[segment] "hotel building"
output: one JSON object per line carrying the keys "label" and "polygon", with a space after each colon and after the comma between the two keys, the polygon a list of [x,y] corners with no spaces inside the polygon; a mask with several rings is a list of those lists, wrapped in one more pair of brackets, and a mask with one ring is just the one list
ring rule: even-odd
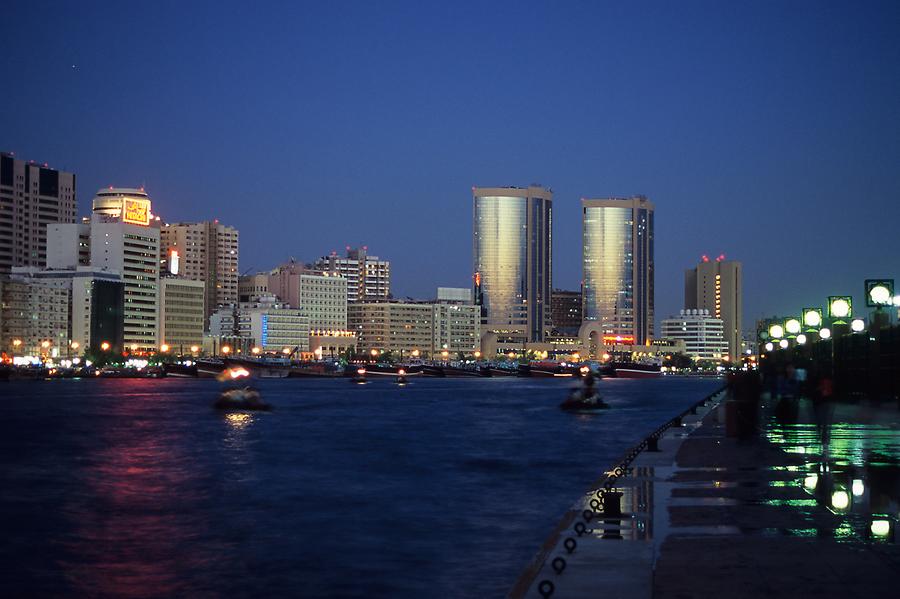
{"label": "hotel building", "polygon": [[711,315],[708,310],[700,309],[681,310],[679,316],[665,319],[661,322],[662,335],[663,339],[678,340],[683,340],[685,345],[685,354],[697,359],[720,360],[729,353],[728,345],[724,337],[724,324],[722,320]]}
{"label": "hotel building", "polygon": [[654,207],[646,197],[636,196],[631,198],[582,199],[583,223],[583,319],[599,323],[603,344],[648,345],[654,331]]}
{"label": "hotel building", "polygon": [[121,275],[124,282],[124,344],[128,350],[145,352],[156,351],[158,347],[159,237],[159,220],[152,215],[150,198],[142,189],[110,188],[99,190],[93,201],[94,211],[88,223],[48,224],[47,266],[51,269],[75,269],[84,263],[84,257],[89,254],[89,267],[95,270]]}
{"label": "hotel building", "polygon": [[550,331],[552,196],[552,191],[539,186],[531,186],[526,188],[507,187],[493,188],[473,188],[473,276],[475,304],[479,306],[483,333],[491,332],[510,342],[542,342]]}
{"label": "hotel building", "polygon": [[224,225],[216,220],[196,223],[183,223],[165,224],[160,231],[161,254],[163,271],[187,279],[203,281],[205,286],[204,327],[208,326],[208,317],[218,309],[236,304],[239,300],[238,280],[239,242],[239,231],[233,227]]}
{"label": "hotel building", "polygon": [[742,349],[742,264],[737,261],[728,261],[723,254],[712,260],[704,255],[697,267],[685,271],[685,301],[684,306],[686,310],[697,309],[707,310],[711,315],[722,320],[724,324],[724,334],[728,347],[727,355],[732,359],[737,359]]}
{"label": "hotel building", "polygon": [[347,280],[347,288],[348,302],[377,301],[388,300],[391,296],[391,274],[390,261],[382,260],[377,256],[369,255],[367,247],[351,249],[349,246],[345,257],[339,257],[336,252],[318,259],[313,266],[315,270],[339,275]]}
{"label": "hotel building", "polygon": [[75,223],[76,204],[75,187],[75,175],[18,159],[9,153],[0,153],[0,272],[8,272],[14,266],[43,268],[46,264],[47,240],[47,225],[51,223]]}

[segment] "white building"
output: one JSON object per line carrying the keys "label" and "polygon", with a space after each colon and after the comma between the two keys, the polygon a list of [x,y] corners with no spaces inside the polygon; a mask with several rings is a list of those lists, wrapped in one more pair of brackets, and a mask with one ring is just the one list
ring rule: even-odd
{"label": "white building", "polygon": [[302,311],[264,297],[264,300],[257,303],[243,304],[231,309],[222,309],[214,313],[210,319],[210,332],[212,336],[225,340],[233,339],[239,342],[241,351],[248,352],[256,346],[264,352],[281,352],[287,347],[290,351],[309,352],[309,343],[310,329],[307,317],[303,315]]}
{"label": "white building", "polygon": [[471,304],[443,303],[432,303],[432,322],[433,332],[432,355],[439,354],[443,351],[447,351],[451,357],[456,357],[460,353],[469,355],[480,349],[481,328],[480,307]]}
{"label": "white building", "polygon": [[701,309],[680,310],[679,316],[661,321],[662,337],[670,339],[680,339],[684,341],[686,355],[699,359],[719,360],[729,355],[729,347],[724,335],[724,324],[723,320],[710,315],[709,310]]}
{"label": "white building", "polygon": [[[289,262],[275,269],[269,273],[266,290],[294,308],[300,309],[309,322],[310,330],[347,331],[348,280],[336,273],[313,271],[296,262]],[[251,287],[262,288],[258,284]]]}
{"label": "white building", "polygon": [[159,233],[158,218],[152,217],[150,199],[142,189],[111,188],[99,190],[94,200],[94,211],[89,223],[57,224],[48,225],[47,267],[53,269],[74,269],[84,263],[85,249],[83,245],[87,239],[91,269],[121,274],[125,283],[124,298],[124,344],[133,351],[156,351],[158,347],[158,323]]}
{"label": "white building", "polygon": [[3,350],[11,355],[50,358],[65,357],[70,342],[69,325],[69,316],[71,292],[69,287],[58,281],[37,279],[31,276],[26,272],[15,273],[7,280],[3,282],[0,306],[0,331],[3,341]]}

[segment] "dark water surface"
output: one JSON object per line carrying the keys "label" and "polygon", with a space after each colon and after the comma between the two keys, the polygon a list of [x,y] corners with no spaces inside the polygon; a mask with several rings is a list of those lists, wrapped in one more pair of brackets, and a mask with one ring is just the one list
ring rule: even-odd
{"label": "dark water surface", "polygon": [[213,381],[181,379],[14,382],[0,385],[0,588],[5,596],[232,597],[259,596],[472,597],[503,596],[568,507],[609,464],[649,431],[721,385],[721,381],[696,379],[604,380],[599,386],[613,409],[593,416],[575,416],[556,409],[571,382],[534,379],[415,379],[405,389],[381,380],[360,387],[343,380],[270,380],[257,383],[265,398],[277,408],[271,413],[221,415],[210,408],[220,386]]}

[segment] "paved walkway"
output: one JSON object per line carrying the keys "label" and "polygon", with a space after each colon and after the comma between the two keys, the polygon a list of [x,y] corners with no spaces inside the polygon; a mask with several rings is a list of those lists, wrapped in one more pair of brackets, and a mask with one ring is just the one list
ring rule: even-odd
{"label": "paved walkway", "polygon": [[744,441],[727,436],[725,401],[715,403],[684,419],[684,426],[670,428],[659,441],[660,452],[642,452],[632,461],[630,474],[614,482],[622,497],[621,517],[594,516],[580,535],[574,529],[593,496],[588,494],[569,511],[560,529],[510,595],[530,597],[587,597],[664,598],[747,597],[896,596],[900,575],[900,547],[897,531],[900,490],[900,417],[895,407],[855,406],[819,415],[805,399],[763,403],[761,432]]}

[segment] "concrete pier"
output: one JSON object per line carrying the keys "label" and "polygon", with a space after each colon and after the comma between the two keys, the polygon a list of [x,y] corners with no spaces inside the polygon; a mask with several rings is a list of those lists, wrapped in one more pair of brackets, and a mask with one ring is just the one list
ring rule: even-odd
{"label": "concrete pier", "polygon": [[681,426],[671,426],[659,435],[657,452],[646,442],[639,453],[630,452],[622,459],[629,463],[616,474],[615,466],[567,513],[559,527],[510,593],[510,597],[571,597],[674,598],[703,597],[892,596],[900,576],[900,548],[897,531],[900,490],[900,419],[896,405],[847,405],[822,409],[805,399],[763,400],[758,416],[759,428],[738,439],[733,420],[740,412],[724,391],[681,418]]}

